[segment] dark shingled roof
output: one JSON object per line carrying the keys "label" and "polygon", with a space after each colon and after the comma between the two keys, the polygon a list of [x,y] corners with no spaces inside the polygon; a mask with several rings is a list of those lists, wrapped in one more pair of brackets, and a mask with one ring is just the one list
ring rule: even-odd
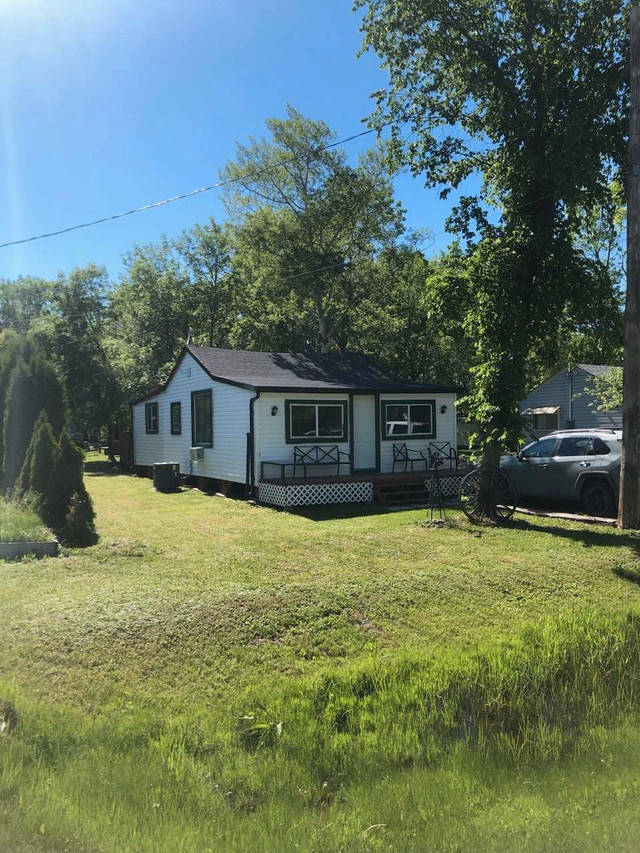
{"label": "dark shingled roof", "polygon": [[372,357],[357,353],[285,353],[242,351],[187,345],[186,349],[213,378],[258,390],[325,391],[363,391],[435,393],[458,391],[455,387],[418,383],[401,379],[391,373]]}
{"label": "dark shingled roof", "polygon": [[577,364],[576,366],[583,371],[593,376],[598,377],[606,376],[612,369],[612,367],[607,365],[585,364]]}

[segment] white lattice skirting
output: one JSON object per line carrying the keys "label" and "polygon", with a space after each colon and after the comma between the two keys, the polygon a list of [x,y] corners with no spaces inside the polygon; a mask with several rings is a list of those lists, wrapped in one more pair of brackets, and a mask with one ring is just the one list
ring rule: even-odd
{"label": "white lattice skirting", "polygon": [[311,483],[292,485],[268,483],[258,483],[258,498],[260,503],[281,507],[307,506],[314,505],[345,503],[364,503],[373,501],[373,483],[364,481],[341,483]]}
{"label": "white lattice skirting", "polygon": [[[439,478],[440,490],[441,494],[445,497],[458,497],[460,485],[465,475],[461,475],[459,476],[443,476]],[[425,483],[425,487],[426,491],[430,491],[435,482],[434,478],[428,478]]]}

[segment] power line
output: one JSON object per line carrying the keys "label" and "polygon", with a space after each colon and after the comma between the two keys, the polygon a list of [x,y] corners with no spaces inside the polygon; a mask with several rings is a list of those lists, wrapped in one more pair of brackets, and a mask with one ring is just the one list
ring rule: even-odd
{"label": "power line", "polygon": [[[252,178],[273,170],[277,167],[303,159],[302,156],[286,158],[263,168],[228,179],[156,202],[140,206],[121,213],[111,215],[83,223],[26,238],[0,243],[0,249],[36,241],[60,235],[126,217],[138,213],[157,208],[232,184]],[[354,140],[380,131],[386,127],[399,121],[399,120],[387,122],[379,126],[365,130],[319,148],[315,149],[315,160],[324,151],[343,145]]]}

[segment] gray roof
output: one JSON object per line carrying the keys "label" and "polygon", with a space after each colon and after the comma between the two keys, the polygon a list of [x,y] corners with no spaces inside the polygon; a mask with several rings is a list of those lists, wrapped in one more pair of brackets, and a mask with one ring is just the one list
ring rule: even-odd
{"label": "gray roof", "polygon": [[604,376],[608,374],[613,367],[607,365],[585,364],[577,364],[576,366],[583,371],[593,376],[598,377]]}
{"label": "gray roof", "polygon": [[257,390],[326,391],[355,391],[436,393],[458,391],[455,387],[413,382],[398,378],[373,358],[360,353],[286,353],[242,351],[189,345],[185,348],[207,372],[212,378]]}

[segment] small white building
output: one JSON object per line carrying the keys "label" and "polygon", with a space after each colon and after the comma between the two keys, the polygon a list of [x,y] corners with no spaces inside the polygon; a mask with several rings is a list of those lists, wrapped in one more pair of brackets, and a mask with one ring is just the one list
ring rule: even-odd
{"label": "small white building", "polygon": [[133,464],[139,470],[149,469],[156,462],[178,462],[182,474],[241,484],[262,502],[281,506],[373,500],[375,484],[387,475],[386,486],[400,477],[423,481],[436,453],[447,470],[456,468],[456,388],[406,381],[394,376],[369,356],[353,353],[308,354],[239,351],[186,345],[163,388],[131,403]]}
{"label": "small white building", "polygon": [[622,409],[600,411],[594,379],[605,375],[612,369],[605,365],[577,364],[573,369],[564,368],[532,390],[520,404],[520,412],[526,420],[529,430],[534,436],[539,437],[555,430],[575,428],[579,429],[598,428],[622,429]]}

